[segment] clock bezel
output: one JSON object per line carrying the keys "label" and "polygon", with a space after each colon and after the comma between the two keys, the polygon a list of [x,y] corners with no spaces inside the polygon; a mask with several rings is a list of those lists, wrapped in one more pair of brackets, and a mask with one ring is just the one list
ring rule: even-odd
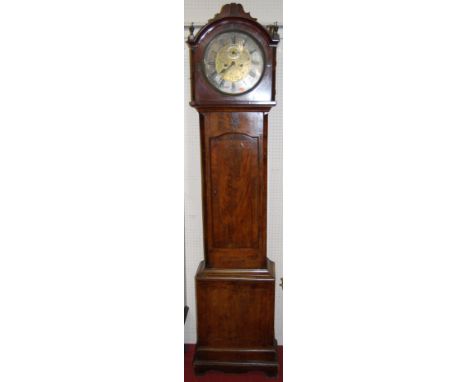
{"label": "clock bezel", "polygon": [[[205,79],[210,86],[220,93],[224,95],[233,96],[238,96],[246,94],[254,90],[261,82],[266,71],[266,56],[263,45],[259,40],[250,33],[239,29],[234,29],[232,30],[226,30],[219,33],[213,36],[206,44],[203,50],[202,56],[203,60],[203,66],[202,71]],[[233,93],[225,92],[221,90],[217,87],[210,81],[206,72],[205,58],[208,50],[211,44],[215,39],[224,34],[232,34],[237,33],[249,36],[255,43],[260,50],[262,57],[263,62],[261,75],[258,78],[256,82],[252,87],[245,91],[237,93]]]}

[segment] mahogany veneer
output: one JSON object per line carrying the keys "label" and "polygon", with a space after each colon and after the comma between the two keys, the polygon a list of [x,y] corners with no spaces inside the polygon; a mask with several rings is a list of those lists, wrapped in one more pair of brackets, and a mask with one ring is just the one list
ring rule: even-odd
{"label": "mahogany veneer", "polygon": [[[201,373],[211,369],[235,372],[261,370],[272,376],[276,376],[278,369],[277,346],[274,333],[275,273],[274,263],[267,258],[266,251],[267,213],[267,156],[268,112],[275,102],[276,47],[279,41],[276,27],[268,30],[243,10],[242,5],[233,3],[227,5],[194,36],[190,35],[187,42],[190,48],[191,72],[191,105],[199,111],[200,119],[204,245],[204,260],[200,265],[196,274],[197,345],[193,363],[196,372]],[[203,72],[203,56],[205,48],[214,37],[221,33],[233,30],[242,31],[256,39],[262,48],[266,65],[262,76],[256,87],[246,93],[238,95],[223,94],[209,84]]]}

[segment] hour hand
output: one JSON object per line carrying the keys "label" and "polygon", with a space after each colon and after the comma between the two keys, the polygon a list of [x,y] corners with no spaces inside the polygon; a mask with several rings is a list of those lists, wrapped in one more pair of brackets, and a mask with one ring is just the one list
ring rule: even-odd
{"label": "hour hand", "polygon": [[229,66],[225,68],[220,71],[220,74],[222,74],[232,67],[235,63],[233,60]]}

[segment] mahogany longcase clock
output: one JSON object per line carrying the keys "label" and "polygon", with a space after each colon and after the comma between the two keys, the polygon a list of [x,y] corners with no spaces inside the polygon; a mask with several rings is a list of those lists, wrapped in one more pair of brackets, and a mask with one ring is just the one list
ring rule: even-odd
{"label": "mahogany longcase clock", "polygon": [[268,112],[275,104],[276,49],[279,39],[277,25],[266,28],[244,11],[241,5],[232,3],[222,7],[221,11],[194,35],[192,27],[187,41],[190,51],[191,87],[191,105],[199,111],[201,147],[204,248],[204,258],[196,273],[197,344],[193,363],[196,374],[212,369],[233,372],[261,370],[273,376],[278,372],[277,349],[274,330],[275,276],[274,263],[266,257],[267,207],[267,146]]}

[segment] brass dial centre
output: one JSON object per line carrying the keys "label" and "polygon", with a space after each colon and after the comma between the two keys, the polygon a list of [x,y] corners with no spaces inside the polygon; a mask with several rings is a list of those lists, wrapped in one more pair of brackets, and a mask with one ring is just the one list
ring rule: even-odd
{"label": "brass dial centre", "polygon": [[251,65],[250,55],[247,49],[241,44],[227,44],[221,48],[217,54],[215,63],[216,71],[221,75],[224,80],[234,82],[244,79],[249,72]]}

